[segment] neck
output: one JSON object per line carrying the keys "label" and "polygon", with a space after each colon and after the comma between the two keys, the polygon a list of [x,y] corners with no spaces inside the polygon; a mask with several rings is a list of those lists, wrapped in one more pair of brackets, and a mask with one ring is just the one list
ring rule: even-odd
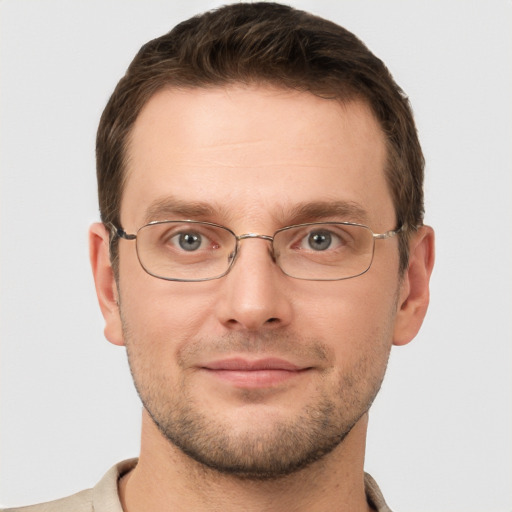
{"label": "neck", "polygon": [[120,481],[119,490],[124,512],[141,512],[145,510],[182,512],[192,510],[199,512],[222,510],[226,512],[243,510],[249,512],[263,511],[276,512],[284,510],[298,512],[341,511],[370,511],[365,497],[363,468],[367,422],[367,415],[363,416],[337,448],[320,460],[293,474],[273,480],[264,481],[245,479],[223,474],[203,466],[186,455],[164,438],[145,412],[143,419],[141,451],[138,466]]}

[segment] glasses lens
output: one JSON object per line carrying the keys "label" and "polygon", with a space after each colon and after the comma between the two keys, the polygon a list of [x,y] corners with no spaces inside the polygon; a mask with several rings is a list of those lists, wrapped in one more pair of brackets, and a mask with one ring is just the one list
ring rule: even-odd
{"label": "glasses lens", "polygon": [[371,264],[373,256],[374,240],[372,231],[364,226],[341,223],[315,223],[286,228],[277,232],[274,237],[274,254],[278,263],[285,274],[298,279],[323,280],[340,280],[357,276],[367,271]]}
{"label": "glasses lens", "polygon": [[236,237],[226,228],[208,223],[175,221],[168,221],[149,224],[141,228],[137,234],[137,253],[141,264],[146,271],[153,276],[169,280],[175,280],[198,281],[220,277],[226,273],[232,261],[236,243]]}

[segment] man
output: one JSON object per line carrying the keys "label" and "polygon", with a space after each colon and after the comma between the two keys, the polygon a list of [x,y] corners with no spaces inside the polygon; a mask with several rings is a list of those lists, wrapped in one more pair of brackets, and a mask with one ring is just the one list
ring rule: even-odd
{"label": "man", "polygon": [[144,45],[119,83],[102,115],[97,140],[98,189],[102,222],[90,227],[90,254],[99,302],[106,323],[105,334],[110,343],[126,346],[132,374],[144,407],[140,458],[116,465],[95,488],[58,501],[25,509],[118,511],[201,510],[332,511],[389,510],[375,482],[363,470],[368,411],[382,383],[391,346],[408,343],[418,332],[428,306],[428,285],[433,263],[433,231],[423,224],[423,159],[409,105],[385,67],[357,38],[337,25],[285,6],[265,3],[231,5],[186,21],[166,35]]}

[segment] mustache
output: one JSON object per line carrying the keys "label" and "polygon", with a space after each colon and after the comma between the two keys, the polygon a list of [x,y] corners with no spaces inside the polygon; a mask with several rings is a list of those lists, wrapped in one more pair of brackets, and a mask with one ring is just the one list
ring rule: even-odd
{"label": "mustache", "polygon": [[275,332],[243,333],[233,332],[217,337],[191,340],[184,342],[178,347],[177,354],[178,364],[182,367],[190,366],[194,362],[215,357],[221,357],[229,354],[254,355],[269,355],[296,360],[321,363],[325,364],[334,360],[334,350],[317,339],[306,338],[294,333]]}

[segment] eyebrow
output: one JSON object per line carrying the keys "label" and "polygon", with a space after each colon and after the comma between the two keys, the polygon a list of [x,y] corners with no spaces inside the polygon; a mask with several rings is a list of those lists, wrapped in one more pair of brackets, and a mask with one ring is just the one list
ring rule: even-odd
{"label": "eyebrow", "polygon": [[[356,223],[367,224],[369,216],[366,210],[358,203],[351,201],[334,200],[336,201],[316,201],[299,203],[289,209],[284,206],[274,216],[276,223],[282,226],[325,220],[358,222]],[[185,219],[223,222],[228,222],[233,218],[233,214],[224,205],[197,201],[186,201],[173,197],[166,197],[155,201],[147,208],[144,217],[144,224],[154,221]]]}
{"label": "eyebrow", "polygon": [[368,212],[358,203],[351,201],[346,201],[336,200],[334,201],[316,201],[298,204],[291,209],[291,215],[287,216],[293,224],[297,224],[321,220],[348,221],[364,224],[368,223],[369,217]]}
{"label": "eyebrow", "polygon": [[167,197],[162,199],[157,200],[151,204],[146,210],[143,222],[148,223],[153,221],[172,220],[177,218],[182,219],[202,219],[216,217],[223,208],[218,208],[211,204],[202,202],[192,201],[185,201],[172,197]]}

